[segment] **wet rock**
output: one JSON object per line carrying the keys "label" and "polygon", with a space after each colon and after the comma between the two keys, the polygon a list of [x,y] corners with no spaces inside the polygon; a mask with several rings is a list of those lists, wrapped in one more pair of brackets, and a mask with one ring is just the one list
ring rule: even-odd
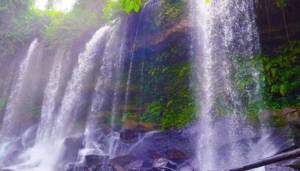
{"label": "wet rock", "polygon": [[85,162],[87,167],[89,167],[93,166],[98,165],[105,162],[109,159],[109,156],[107,155],[100,155],[93,154],[85,156]]}
{"label": "wet rock", "polygon": [[78,135],[80,136],[69,137],[64,140],[65,152],[63,160],[68,163],[74,162],[76,161],[79,150],[83,148],[83,142],[84,136],[82,135]]}
{"label": "wet rock", "polygon": [[155,124],[154,123],[150,123],[148,124],[147,122],[147,126],[140,124],[137,125],[133,130],[136,132],[140,133],[144,133],[148,132],[153,131],[153,130],[155,126]]}
{"label": "wet rock", "polygon": [[140,159],[155,159],[159,158],[174,159],[184,159],[193,158],[196,154],[196,143],[198,135],[196,125],[192,125],[183,129],[161,132],[149,132],[142,138],[140,142],[135,145],[129,152],[129,155],[136,156]]}
{"label": "wet rock", "polygon": [[134,130],[128,129],[123,129],[120,134],[120,139],[125,142],[132,142],[137,140],[137,134]]}
{"label": "wet rock", "polygon": [[178,169],[180,171],[200,171],[199,166],[199,161],[195,159],[193,160],[189,160],[181,164]]}
{"label": "wet rock", "polygon": [[137,160],[135,161],[134,161],[126,166],[126,170],[133,171],[148,170],[152,168],[153,164],[153,160]]}
{"label": "wet rock", "polygon": [[108,138],[107,138],[110,133],[110,130],[109,130],[105,128],[99,128],[97,129],[89,134],[90,135],[86,135],[89,137],[90,141],[94,141],[92,142],[97,146],[103,151],[105,151],[104,147],[107,147],[108,145]]}
{"label": "wet rock", "polygon": [[294,160],[293,160],[289,163],[286,165],[285,166],[292,168],[296,170],[300,170],[300,159],[296,159]]}
{"label": "wet rock", "polygon": [[80,163],[75,163],[77,164],[68,164],[65,168],[64,170],[67,171],[89,171],[89,168]]}
{"label": "wet rock", "polygon": [[83,136],[75,137],[69,137],[64,140],[64,146],[68,149],[80,149],[84,147],[83,142],[84,136],[82,135]]}
{"label": "wet rock", "polygon": [[164,158],[161,158],[154,160],[153,167],[156,168],[161,168],[168,169],[174,171],[172,170],[177,170],[177,165],[173,162],[171,162],[171,161]]}
{"label": "wet rock", "polygon": [[290,167],[286,165],[288,165],[293,161],[291,160],[287,160],[289,161],[285,161],[272,164],[265,166],[265,170],[268,171],[298,171],[298,169],[291,168],[294,166]]}
{"label": "wet rock", "polygon": [[101,165],[100,165],[96,167],[93,171],[119,171],[117,170],[116,170],[114,166],[108,163],[106,163]]}
{"label": "wet rock", "polygon": [[118,165],[119,166],[124,167],[129,164],[136,159],[134,156],[128,155],[123,155],[125,156],[120,156],[113,159],[109,160],[110,161],[108,162],[114,166]]}

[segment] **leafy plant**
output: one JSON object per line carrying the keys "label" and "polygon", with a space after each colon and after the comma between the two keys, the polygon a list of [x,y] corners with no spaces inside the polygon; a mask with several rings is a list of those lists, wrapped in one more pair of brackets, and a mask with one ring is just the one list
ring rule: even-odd
{"label": "leafy plant", "polygon": [[42,25],[43,19],[44,19],[42,13],[38,10],[34,9],[33,6],[32,1],[10,0],[5,1],[0,1],[0,31],[1,29],[0,36],[0,56],[10,55],[15,53],[19,48],[20,44],[24,44],[24,42],[28,40],[34,34],[38,34],[39,30]]}
{"label": "leafy plant", "polygon": [[119,13],[120,9],[120,1],[109,0],[106,5],[102,8],[103,14],[102,18],[107,22],[113,21],[111,20],[114,18],[118,11]]}
{"label": "leafy plant", "polygon": [[136,12],[138,12],[140,8],[142,1],[140,0],[121,0],[120,4],[120,8],[126,12],[127,13],[131,12],[133,10]]}
{"label": "leafy plant", "polygon": [[282,46],[277,49],[274,54],[270,55],[262,55],[260,60],[264,63],[264,67],[265,73],[267,86],[265,92],[267,106],[274,108],[279,108],[283,107],[287,105],[296,105],[297,101],[300,84],[300,67],[299,63],[300,47],[300,41],[293,41],[288,45]]}
{"label": "leafy plant", "polygon": [[139,120],[142,122],[147,122],[160,123],[161,121],[161,115],[163,108],[163,106],[157,102],[152,102],[145,112],[140,116]]}
{"label": "leafy plant", "polygon": [[74,40],[79,37],[82,33],[90,28],[96,27],[97,26],[99,22],[96,15],[93,13],[88,12],[90,11],[80,10],[74,10],[69,13],[59,12],[60,11],[47,10],[46,13],[48,17],[49,15],[51,21],[45,32],[43,41],[44,40],[49,49],[56,47],[57,46],[64,47],[68,45],[71,45]]}

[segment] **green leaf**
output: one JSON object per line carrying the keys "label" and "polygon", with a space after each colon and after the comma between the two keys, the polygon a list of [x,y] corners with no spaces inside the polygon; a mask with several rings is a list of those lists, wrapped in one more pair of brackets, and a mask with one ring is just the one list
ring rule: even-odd
{"label": "green leaf", "polygon": [[272,64],[270,63],[269,62],[266,66],[266,70],[269,70],[271,68]]}
{"label": "green leaf", "polygon": [[142,0],[134,0],[137,5],[140,6],[142,2],[140,1]]}
{"label": "green leaf", "polygon": [[280,89],[279,90],[281,95],[285,95],[286,91],[286,85],[280,85]]}
{"label": "green leaf", "polygon": [[271,93],[276,93],[278,89],[277,86],[278,85],[273,85],[271,88]]}
{"label": "green leaf", "polygon": [[135,3],[131,1],[129,2],[127,1],[125,9],[125,12],[128,13],[133,9],[133,4]]}
{"label": "green leaf", "polygon": [[168,107],[173,103],[173,99],[171,100],[167,103],[166,107]]}
{"label": "green leaf", "polygon": [[126,0],[121,0],[120,7],[120,8],[122,11],[125,7]]}
{"label": "green leaf", "polygon": [[135,12],[138,12],[140,8],[140,7],[137,3],[133,3],[133,8]]}
{"label": "green leaf", "polygon": [[276,76],[277,68],[272,68],[271,71],[273,77]]}

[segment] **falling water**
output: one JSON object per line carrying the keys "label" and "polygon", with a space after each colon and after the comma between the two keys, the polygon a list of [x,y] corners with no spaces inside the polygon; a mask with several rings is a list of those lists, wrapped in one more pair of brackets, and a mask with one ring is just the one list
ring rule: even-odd
{"label": "falling water", "polygon": [[26,56],[23,60],[20,66],[18,78],[16,84],[13,89],[10,96],[9,101],[6,108],[5,115],[3,121],[3,125],[1,129],[0,136],[2,140],[6,137],[8,136],[9,137],[16,134],[16,128],[17,130],[19,126],[18,119],[20,119],[20,115],[23,113],[20,110],[21,106],[23,105],[22,100],[24,100],[24,93],[27,91],[25,90],[26,86],[25,83],[28,75],[29,69],[29,65],[33,56],[33,52],[34,52],[38,45],[38,40],[36,39],[31,43]]}
{"label": "falling water", "polygon": [[[134,51],[136,47],[136,42],[139,31],[140,23],[143,16],[143,13],[144,11],[147,7],[149,5],[153,6],[153,4],[157,3],[156,0],[150,0],[146,2],[143,7],[138,21],[136,32],[134,37],[133,48],[133,52],[131,56],[130,61],[128,75],[126,86],[125,101],[125,114],[127,111],[127,107],[129,98],[129,94],[131,85],[131,76],[133,64],[134,55],[135,55]],[[125,116],[124,114],[123,121],[125,120]]]}
{"label": "falling water", "polygon": [[103,114],[103,112],[112,110],[108,107],[108,102],[112,101],[111,90],[114,85],[115,80],[121,76],[119,75],[114,75],[115,72],[120,69],[121,65],[117,62],[122,61],[123,56],[118,55],[119,47],[118,46],[120,42],[116,41],[118,34],[119,23],[112,29],[112,33],[107,44],[104,51],[102,60],[101,65],[98,72],[97,81],[93,98],[92,102],[91,111],[88,118],[87,123],[85,130],[86,137],[86,141],[85,148],[93,148],[98,149],[98,144],[95,144],[93,139],[90,135],[96,128],[100,121],[96,118]]}
{"label": "falling water", "polygon": [[[113,155],[115,145],[118,138],[116,138],[114,129],[115,127],[115,118],[117,114],[116,107],[119,102],[120,94],[119,90],[121,73],[123,67],[124,56],[123,52],[125,43],[124,39],[125,33],[120,40],[118,39],[120,28],[120,21],[116,21],[115,25],[112,30],[112,33],[106,46],[103,55],[102,61],[98,73],[96,86],[94,91],[90,114],[89,114],[85,130],[85,149],[81,150],[79,158],[85,155],[90,154],[107,155],[111,158]],[[111,129],[109,136],[102,135],[98,135],[96,130],[101,124],[103,127],[103,124],[110,125]],[[102,119],[98,119],[101,118],[110,119],[110,123],[108,123]],[[110,117],[108,116],[103,116],[108,113],[110,113]],[[102,137],[103,140],[99,142],[99,137]],[[101,121],[105,123],[100,123]]]}
{"label": "falling water", "polygon": [[[238,65],[236,58],[246,58],[249,62],[259,51],[259,41],[257,31],[254,20],[254,5],[252,1],[226,0],[215,0],[208,3],[199,0],[191,2],[191,10],[196,19],[197,34],[196,51],[196,78],[201,87],[197,90],[197,98],[200,106],[199,115],[199,125],[200,136],[198,148],[199,152],[198,156],[201,170],[220,169],[243,163],[247,161],[244,151],[246,151],[243,146],[228,146],[229,154],[227,153],[226,161],[220,159],[219,142],[224,140],[235,141],[244,136],[254,137],[254,129],[242,124],[247,122],[238,114],[242,113],[245,106],[240,98],[234,80],[231,75],[233,70],[238,70],[245,69]],[[251,71],[250,76],[256,86],[250,90],[242,90],[249,93],[247,97],[249,101],[258,98],[257,94],[259,90],[257,73],[255,69],[248,66]],[[222,128],[217,128],[216,120],[218,115],[232,114],[226,120],[226,124],[218,125]],[[223,111],[219,114],[217,105],[221,105]]]}
{"label": "falling water", "polygon": [[64,65],[64,60],[62,60],[68,53],[58,50],[55,59],[45,93],[43,106],[42,108],[41,121],[38,130],[38,135],[34,147],[28,149],[18,157],[19,164],[9,168],[16,169],[32,168],[32,170],[43,171],[48,170],[52,171],[57,169],[57,163],[64,151],[63,142],[64,138],[72,131],[76,117],[76,108],[83,96],[85,85],[87,82],[96,65],[95,58],[98,48],[99,43],[104,39],[109,27],[105,26],[97,31],[92,38],[86,45],[85,51],[78,56],[78,65],[73,71],[72,77],[69,81],[59,110],[55,110],[57,107],[57,103],[56,99],[61,91],[59,87],[61,83],[60,83],[62,76],[62,65]]}
{"label": "falling water", "polygon": [[[110,158],[113,158],[115,155],[116,149],[115,147],[119,139],[119,136],[115,136],[114,129],[115,128],[117,113],[118,115],[117,107],[120,103],[120,101],[119,101],[121,93],[120,88],[121,83],[120,79],[123,69],[124,59],[125,55],[124,53],[125,45],[125,41],[126,37],[124,31],[123,33],[121,43],[120,47],[119,47],[117,56],[119,57],[117,62],[113,63],[115,64],[115,76],[116,80],[114,90],[112,108],[111,113],[111,127],[110,136],[108,153]],[[127,27],[127,25],[124,26]]]}
{"label": "falling water", "polygon": [[[110,27],[106,26],[98,30],[90,41],[86,44],[86,48],[84,52],[79,55],[78,64],[77,68],[73,72],[72,77],[68,84],[62,103],[59,114],[56,118],[55,116],[54,124],[52,128],[53,129],[51,137],[54,139],[58,139],[62,138],[68,134],[73,127],[74,122],[76,118],[76,107],[80,102],[83,95],[82,94],[84,86],[91,73],[96,65],[95,64],[95,60],[94,58],[97,52],[97,49],[100,41],[105,35]],[[68,124],[63,123],[68,120]]]}
{"label": "falling water", "polygon": [[42,108],[42,112],[41,110],[42,115],[37,135],[37,143],[46,143],[42,141],[48,140],[48,137],[51,137],[51,129],[48,129],[52,127],[54,121],[55,111],[56,107],[57,109],[57,102],[56,100],[60,93],[64,93],[59,91],[62,69],[63,64],[62,60],[65,56],[65,55],[64,51],[60,50],[58,50],[55,56],[55,59],[47,86],[45,90],[43,103]]}

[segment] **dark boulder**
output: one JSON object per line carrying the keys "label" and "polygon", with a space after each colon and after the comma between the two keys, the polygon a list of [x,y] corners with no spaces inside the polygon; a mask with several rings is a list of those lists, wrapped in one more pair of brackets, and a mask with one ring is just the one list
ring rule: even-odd
{"label": "dark boulder", "polygon": [[109,156],[107,155],[100,155],[93,154],[85,156],[85,162],[87,167],[89,167],[93,166],[98,165],[105,162],[109,159]]}
{"label": "dark boulder", "polygon": [[152,168],[153,164],[154,161],[152,160],[137,160],[132,162],[126,166],[126,170],[133,171],[148,170]]}
{"label": "dark boulder", "polygon": [[120,134],[120,139],[124,142],[133,142],[137,140],[137,134],[134,130],[130,129],[123,129]]}
{"label": "dark boulder", "polygon": [[83,165],[84,164],[77,163],[75,164],[68,164],[64,170],[67,171],[89,171],[89,168]]}
{"label": "dark boulder", "polygon": [[83,148],[84,147],[83,142],[84,137],[85,136],[81,135],[77,137],[69,137],[64,140],[64,146],[68,149],[74,149],[74,150]]}
{"label": "dark boulder", "polygon": [[111,164],[107,163],[102,163],[104,164],[101,164],[94,168],[92,171],[119,171],[115,169]]}
{"label": "dark boulder", "polygon": [[129,154],[135,156],[139,157],[141,159],[155,159],[159,158],[174,159],[184,159],[193,158],[196,154],[196,143],[198,134],[197,129],[195,125],[179,130],[175,130],[162,132],[149,132],[129,151]]}
{"label": "dark boulder", "polygon": [[64,145],[66,150],[63,158],[64,162],[69,163],[75,162],[76,161],[79,150],[83,148],[84,147],[83,142],[84,136],[82,135],[78,135],[80,136],[69,137],[64,140]]}
{"label": "dark boulder", "polygon": [[177,170],[177,164],[176,164],[173,162],[164,158],[161,158],[154,160],[153,167],[156,168],[162,168],[170,170],[170,171]]}
{"label": "dark boulder", "polygon": [[137,125],[132,129],[136,132],[139,133],[144,133],[149,132],[154,130],[141,124],[139,124]]}
{"label": "dark boulder", "polygon": [[110,162],[109,163],[113,165],[114,166],[120,166],[124,168],[126,168],[124,167],[137,159],[133,156],[129,155],[123,155],[125,156],[120,156],[112,159],[108,161]]}

